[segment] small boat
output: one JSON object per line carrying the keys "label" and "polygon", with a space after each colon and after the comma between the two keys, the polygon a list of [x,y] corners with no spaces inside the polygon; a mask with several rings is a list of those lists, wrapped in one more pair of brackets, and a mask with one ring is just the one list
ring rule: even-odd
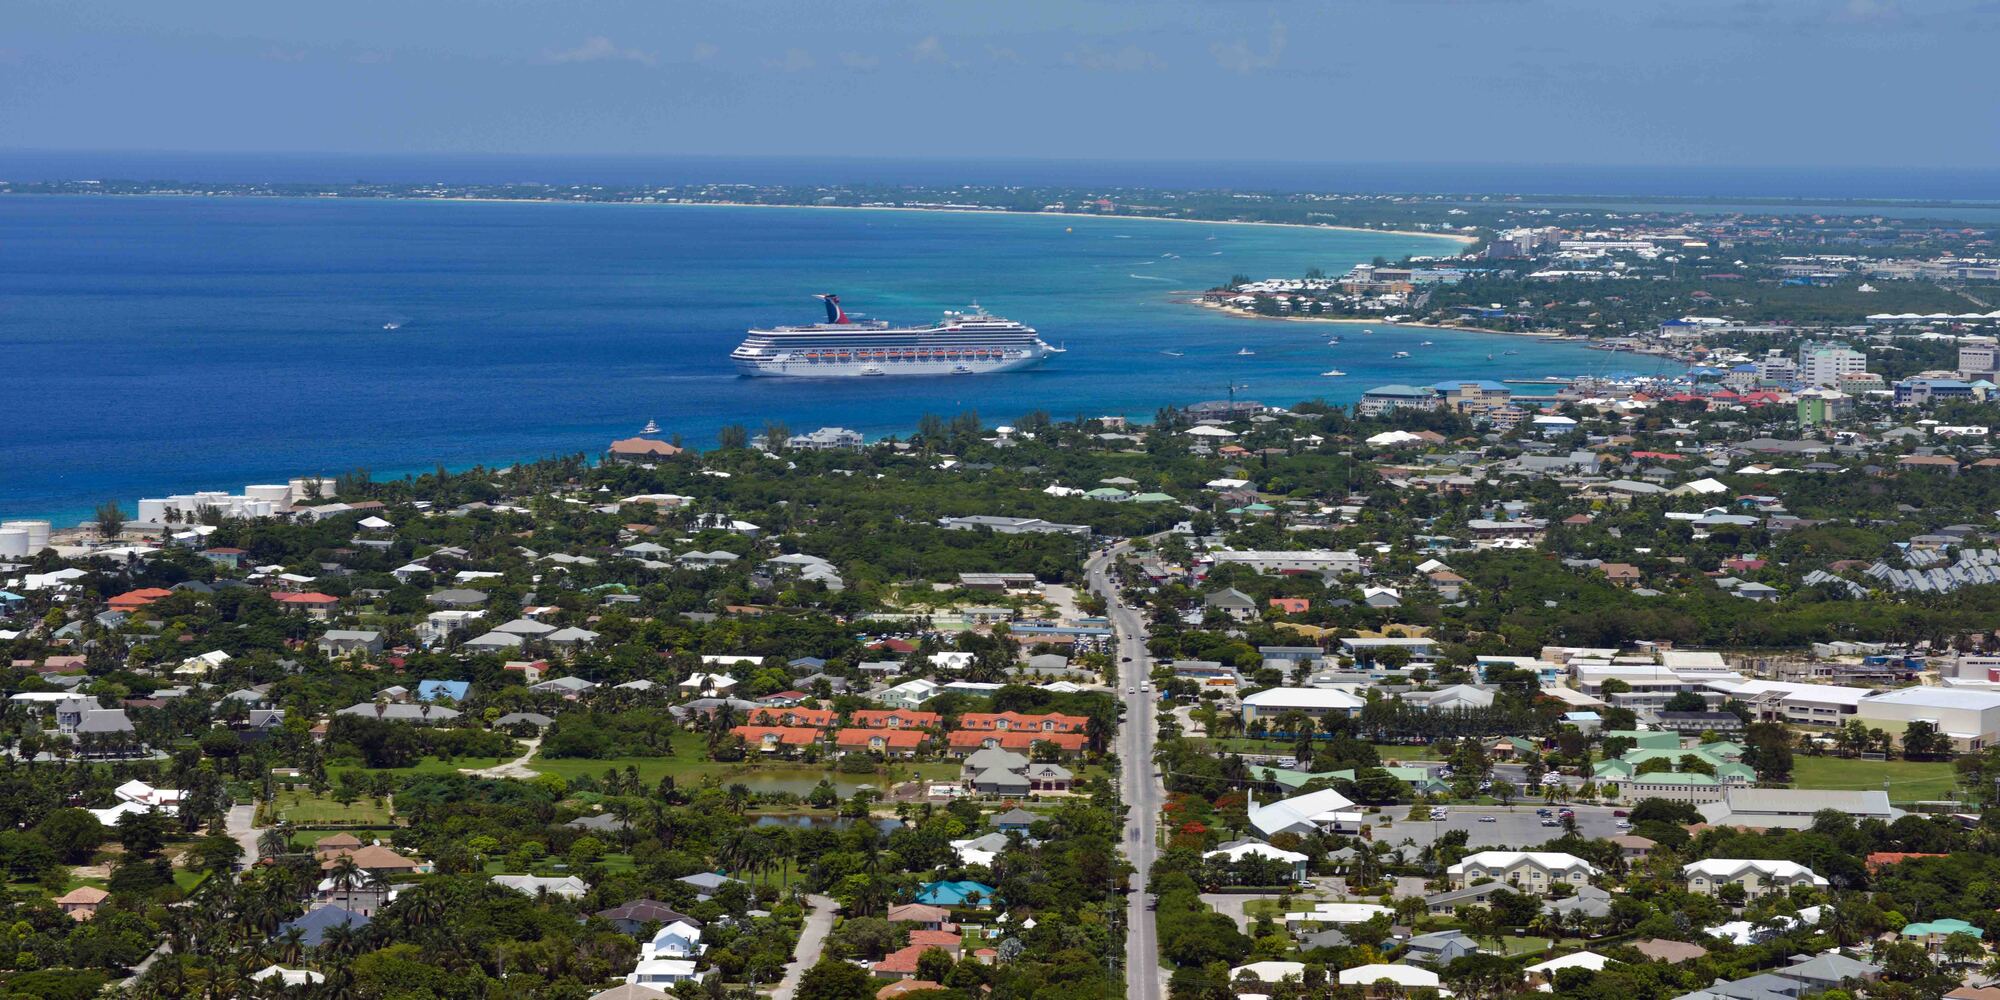
{"label": "small boat", "polygon": [[1339,336],[1332,336],[1327,342],[1327,346],[1336,346],[1342,343],[1342,338]]}
{"label": "small boat", "polygon": [[883,376],[887,373],[881,368],[873,365],[869,365],[861,369],[859,373],[862,376]]}
{"label": "small boat", "polygon": [[1420,342],[1419,347],[1425,347],[1434,346],[1434,342],[1427,340]]}
{"label": "small boat", "polygon": [[1165,350],[1162,350],[1160,353],[1167,356],[1174,357],[1183,357],[1185,352]]}
{"label": "small boat", "polygon": [[1495,355],[1490,353],[1486,355],[1486,361],[1491,361],[1495,360]]}
{"label": "small boat", "polygon": [[654,434],[659,433],[660,429],[656,422],[650,419],[641,430],[640,434]]}
{"label": "small boat", "polygon": [[1518,351],[1510,349],[1504,351],[1502,355],[1507,355],[1509,356],[1518,354]]}
{"label": "small boat", "polygon": [[956,366],[952,369],[952,374],[973,374],[973,369],[965,365],[961,364]]}
{"label": "small boat", "polygon": [[1254,356],[1255,352],[1248,348],[1243,348],[1236,352],[1237,356]]}
{"label": "small boat", "polygon": [[1329,370],[1321,373],[1321,375],[1325,377],[1339,377],[1347,375],[1344,371],[1336,370]]}
{"label": "small boat", "polygon": [[1406,359],[1411,357],[1410,352],[1399,351],[1392,354],[1392,359]]}
{"label": "small boat", "polygon": [[399,330],[402,324],[398,321],[391,321],[383,324],[382,329],[388,331]]}

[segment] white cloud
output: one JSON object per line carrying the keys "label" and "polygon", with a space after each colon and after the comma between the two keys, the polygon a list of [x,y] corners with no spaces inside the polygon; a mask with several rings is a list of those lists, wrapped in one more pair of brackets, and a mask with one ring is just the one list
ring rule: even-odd
{"label": "white cloud", "polygon": [[1279,62],[1287,43],[1287,28],[1283,23],[1274,21],[1271,28],[1267,51],[1260,53],[1254,50],[1248,41],[1240,39],[1227,43],[1217,42],[1210,47],[1218,64],[1224,69],[1238,73],[1247,74],[1275,67]]}
{"label": "white cloud", "polygon": [[880,67],[881,61],[879,57],[868,54],[853,52],[844,52],[839,55],[843,67],[859,71],[872,71]]}
{"label": "white cloud", "polygon": [[393,55],[386,51],[372,50],[359,53],[352,57],[353,62],[365,65],[377,65],[392,62]]}
{"label": "white cloud", "polygon": [[957,67],[962,67],[964,64],[952,58],[937,36],[931,35],[920,40],[911,50],[911,57],[915,62]]}
{"label": "white cloud", "polygon": [[1128,73],[1163,69],[1166,63],[1156,54],[1130,43],[1112,50],[1100,50],[1089,46],[1064,54],[1064,64],[1090,71]]}
{"label": "white cloud", "polygon": [[614,61],[626,61],[649,65],[655,65],[656,54],[636,49],[618,47],[607,36],[590,36],[574,48],[546,53],[542,59],[545,63],[560,64]]}
{"label": "white cloud", "polygon": [[699,42],[694,45],[691,51],[692,61],[705,63],[715,58],[720,52],[719,47],[709,42]]}
{"label": "white cloud", "polygon": [[809,71],[818,64],[808,50],[795,47],[787,50],[781,59],[766,59],[763,64],[768,68],[785,72],[795,73]]}
{"label": "white cloud", "polygon": [[1024,59],[1019,52],[1013,48],[988,45],[987,50],[988,55],[992,62],[1011,65],[1022,63]]}
{"label": "white cloud", "polygon": [[303,49],[287,49],[274,46],[259,54],[262,61],[284,63],[297,63],[305,61],[308,53]]}

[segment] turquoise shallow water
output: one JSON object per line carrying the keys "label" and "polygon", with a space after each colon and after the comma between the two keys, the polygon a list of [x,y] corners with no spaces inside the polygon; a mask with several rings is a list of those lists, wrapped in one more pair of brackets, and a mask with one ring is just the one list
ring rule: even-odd
{"label": "turquoise shallow water", "polygon": [[[1635,370],[1656,362],[1523,338],[1236,319],[1187,304],[1190,293],[1239,273],[1261,277],[1454,248],[1439,239],[1299,229],[1023,216],[753,208],[220,199],[0,198],[0,503],[0,515],[80,517],[103,498],[137,498],[365,467],[379,474],[599,449],[650,420],[701,444],[726,423],[851,426],[873,435],[908,430],[922,413],[973,410],[1002,421],[1039,407],[1061,417],[1115,413],[1149,418],[1159,406],[1224,396],[1230,383],[1263,402],[1351,401],[1372,384]],[[849,308],[896,321],[923,321],[974,300],[1070,349],[1033,372],[976,378],[807,380],[738,378],[725,357],[749,325],[813,320],[820,291],[838,291]]]}

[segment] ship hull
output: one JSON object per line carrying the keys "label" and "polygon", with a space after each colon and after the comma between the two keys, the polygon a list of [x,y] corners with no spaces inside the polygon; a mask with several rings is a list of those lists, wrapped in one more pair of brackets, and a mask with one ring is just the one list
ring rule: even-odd
{"label": "ship hull", "polygon": [[774,357],[751,359],[737,358],[734,362],[739,373],[751,377],[855,378],[876,378],[994,374],[1023,370],[1041,364],[1050,352],[1035,350],[1017,358],[910,359],[906,360],[865,359],[831,360],[797,358],[783,355]]}

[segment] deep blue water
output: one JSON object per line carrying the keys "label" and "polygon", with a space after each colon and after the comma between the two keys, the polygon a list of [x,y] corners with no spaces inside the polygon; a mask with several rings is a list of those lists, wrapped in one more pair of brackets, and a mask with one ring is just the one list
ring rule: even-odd
{"label": "deep blue water", "polygon": [[[1236,319],[1188,304],[1186,293],[1229,278],[1340,270],[1373,257],[1448,250],[1444,241],[1377,234],[1134,220],[720,207],[17,196],[0,199],[0,515],[80,518],[100,500],[147,497],[365,467],[379,475],[601,449],[651,419],[699,445],[726,423],[850,426],[873,434],[907,431],[922,413],[975,409],[988,419],[1013,419],[1036,407],[1060,417],[1117,413],[1149,418],[1159,406],[1222,397],[1234,381],[1241,396],[1282,404],[1315,397],[1347,402],[1377,383],[1635,370],[1646,360],[1522,338]],[[1032,372],[976,378],[807,380],[738,378],[725,359],[748,325],[814,319],[819,291],[838,291],[851,308],[892,320],[923,320],[975,298],[994,312],[1030,323],[1070,351]]]}
{"label": "deep blue water", "polygon": [[924,185],[983,184],[1396,193],[1536,194],[1561,196],[1941,200],[1991,203],[2000,200],[2000,169],[1892,167],[1746,167],[1647,165],[1479,164],[1059,160],[991,157],[972,159],[885,159],[825,157],[270,154],[137,151],[53,151],[0,149],[0,178],[19,181],[100,179],[235,182],[505,183],[512,182],[633,184],[744,183],[773,184],[859,183]]}

